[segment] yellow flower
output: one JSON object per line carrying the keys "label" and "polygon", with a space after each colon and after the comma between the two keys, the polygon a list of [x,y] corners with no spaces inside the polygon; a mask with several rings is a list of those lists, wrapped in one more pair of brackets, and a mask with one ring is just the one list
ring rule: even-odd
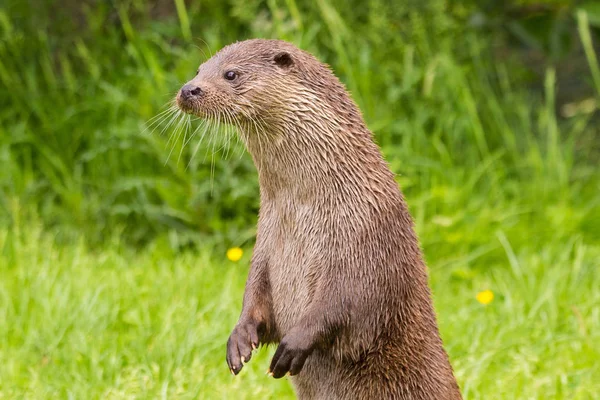
{"label": "yellow flower", "polygon": [[483,291],[478,293],[476,296],[477,301],[484,305],[486,305],[492,302],[494,298],[494,293],[490,290],[485,290]]}
{"label": "yellow flower", "polygon": [[228,249],[226,254],[227,258],[231,261],[236,262],[240,260],[243,254],[243,250],[241,248],[237,247],[233,247],[233,248]]}

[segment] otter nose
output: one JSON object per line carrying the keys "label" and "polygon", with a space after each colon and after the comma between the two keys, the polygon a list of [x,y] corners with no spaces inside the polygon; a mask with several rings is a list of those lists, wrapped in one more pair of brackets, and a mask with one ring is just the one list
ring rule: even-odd
{"label": "otter nose", "polygon": [[201,88],[197,86],[190,84],[185,84],[181,89],[181,95],[185,100],[202,95],[203,92]]}

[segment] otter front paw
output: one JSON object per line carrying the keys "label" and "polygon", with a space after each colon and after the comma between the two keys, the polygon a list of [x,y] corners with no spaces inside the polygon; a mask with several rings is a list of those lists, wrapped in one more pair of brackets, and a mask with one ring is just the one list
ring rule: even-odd
{"label": "otter front paw", "polygon": [[298,374],[303,367],[307,358],[314,349],[314,344],[310,337],[304,332],[293,330],[285,336],[279,345],[272,359],[269,370],[269,374],[275,378],[281,378],[288,372],[292,375]]}
{"label": "otter front paw", "polygon": [[251,360],[252,351],[257,348],[259,343],[258,330],[258,325],[253,321],[244,321],[237,324],[230,336],[227,343],[227,363],[232,374],[237,375],[240,371],[245,363]]}

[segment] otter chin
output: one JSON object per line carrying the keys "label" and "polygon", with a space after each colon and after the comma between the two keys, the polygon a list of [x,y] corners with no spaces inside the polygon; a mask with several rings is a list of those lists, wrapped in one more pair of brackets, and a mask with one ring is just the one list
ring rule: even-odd
{"label": "otter chin", "polygon": [[299,399],[462,399],[439,333],[428,282],[427,272],[411,217],[401,191],[354,102],[344,87],[327,66],[308,53],[285,41],[256,39],[227,45],[201,66],[194,77],[180,89],[176,101],[181,111],[237,127],[257,168],[260,187],[260,206],[256,241],[244,294],[240,317],[227,342],[226,360],[231,372],[236,376],[261,344],[275,344],[277,348],[270,364],[269,374],[275,378],[290,375]]}

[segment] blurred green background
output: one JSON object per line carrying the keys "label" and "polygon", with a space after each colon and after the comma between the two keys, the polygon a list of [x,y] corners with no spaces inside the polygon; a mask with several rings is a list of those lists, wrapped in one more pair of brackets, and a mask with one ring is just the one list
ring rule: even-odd
{"label": "blurred green background", "polygon": [[[225,341],[238,316],[254,236],[258,201],[256,171],[240,143],[225,144],[217,131],[204,140],[187,142],[158,115],[204,60],[227,43],[254,37],[287,39],[327,62],[353,95],[407,198],[427,260],[442,334],[466,399],[593,399],[599,394],[600,285],[600,1],[536,0],[409,0],[392,2],[383,0],[228,0],[214,1],[156,0],[104,1],[4,0],[0,5],[0,373],[0,398],[207,398],[294,398],[289,383],[264,376],[272,349],[262,350],[236,379],[230,376],[224,361]],[[228,259],[225,252],[234,246],[246,250],[240,261]],[[495,297],[488,305],[477,302],[477,294],[490,289]]]}

